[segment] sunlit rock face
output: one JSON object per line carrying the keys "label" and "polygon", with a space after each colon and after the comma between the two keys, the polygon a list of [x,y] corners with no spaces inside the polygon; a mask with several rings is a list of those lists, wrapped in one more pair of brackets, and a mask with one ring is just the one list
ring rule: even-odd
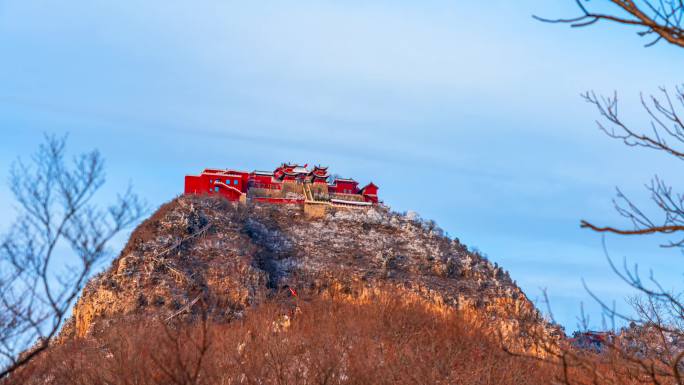
{"label": "sunlit rock face", "polygon": [[447,238],[434,222],[422,220],[417,214],[398,214],[382,206],[363,209],[328,209],[324,214],[308,215],[301,206],[232,203],[218,198],[182,196],[166,204],[135,230],[123,251],[107,270],[90,281],[75,307],[72,318],[63,329],[62,338],[84,337],[107,325],[107,320],[113,317],[141,315],[163,319],[192,315],[201,303],[217,319],[228,321],[242,317],[245,309],[281,292],[287,287],[295,289],[301,298],[316,295],[339,296],[355,302],[389,296],[421,301],[436,311],[460,311],[471,319],[490,324],[507,337],[519,334],[521,324],[532,322],[546,327],[535,308],[503,269],[470,251],[456,239]]}

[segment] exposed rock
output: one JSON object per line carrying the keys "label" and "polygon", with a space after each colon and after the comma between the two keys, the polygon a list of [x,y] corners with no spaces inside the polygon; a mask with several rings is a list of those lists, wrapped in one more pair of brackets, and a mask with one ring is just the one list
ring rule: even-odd
{"label": "exposed rock", "polygon": [[240,317],[245,307],[255,304],[287,285],[301,293],[345,296],[353,300],[361,300],[380,293],[420,300],[439,311],[458,310],[472,315],[473,319],[492,323],[507,336],[520,335],[520,322],[532,321],[542,328],[548,328],[532,304],[504,271],[476,253],[471,252],[456,239],[446,238],[434,222],[421,220],[417,214],[401,215],[381,206],[360,210],[330,209],[325,215],[309,216],[298,206],[238,204],[215,198],[182,196],[166,204],[134,231],[126,247],[108,270],[92,279],[85,288],[73,311],[73,319],[63,331],[62,338],[83,337],[105,326],[108,318],[119,315],[142,314],[162,318],[192,314],[194,301],[200,298],[212,306],[212,316],[228,321]]}

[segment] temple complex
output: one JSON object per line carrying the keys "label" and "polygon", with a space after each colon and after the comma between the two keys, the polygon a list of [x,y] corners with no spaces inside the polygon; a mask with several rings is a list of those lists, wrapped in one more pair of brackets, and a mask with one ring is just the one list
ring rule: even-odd
{"label": "temple complex", "polygon": [[205,169],[199,176],[185,176],[185,194],[201,194],[220,195],[232,201],[245,201],[263,202],[279,204],[292,204],[332,206],[339,206],[355,208],[371,206],[379,203],[377,193],[378,187],[371,182],[359,189],[357,181],[351,179],[335,178],[331,180],[326,167],[316,166],[309,168],[307,164],[301,166],[297,164],[283,163],[273,171],[256,171],[249,172],[232,170],[212,169]]}

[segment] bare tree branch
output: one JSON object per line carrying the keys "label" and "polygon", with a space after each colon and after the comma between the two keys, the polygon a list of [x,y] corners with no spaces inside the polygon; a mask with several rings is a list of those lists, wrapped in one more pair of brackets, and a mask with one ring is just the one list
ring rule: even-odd
{"label": "bare tree branch", "polygon": [[[15,162],[10,171],[10,187],[18,204],[19,217],[9,233],[3,236],[0,245],[0,356],[5,357],[0,363],[0,378],[7,376],[45,350],[62,325],[64,319],[94,268],[109,252],[107,245],[114,236],[140,219],[145,211],[145,206],[130,188],[109,207],[101,210],[91,200],[105,182],[104,161],[98,151],[81,154],[66,162],[66,137],[47,136],[28,164],[20,159]],[[68,247],[69,256],[57,251]]]}
{"label": "bare tree branch", "polygon": [[[681,116],[681,111],[684,107],[684,87],[675,87],[674,95],[665,88],[660,88],[658,96],[651,95],[647,97],[641,95],[641,104],[651,121],[648,131],[634,129],[619,116],[617,94],[608,97],[598,96],[593,92],[583,94],[584,99],[595,107],[604,120],[597,122],[598,128],[610,137],[621,141],[629,147],[641,147],[661,151],[680,160],[684,160],[684,121]],[[632,228],[624,228],[597,225],[585,220],[580,221],[580,226],[599,232],[626,235],[663,234],[669,235],[684,232],[684,194],[676,193],[663,179],[656,175],[646,187],[652,200],[662,217],[657,219],[653,218],[638,206],[619,189],[613,202],[617,212],[632,223]],[[678,239],[670,240],[661,246],[668,247],[684,247],[684,236]]]}
{"label": "bare tree branch", "polygon": [[[574,0],[580,12],[578,16],[567,18],[548,18],[532,16],[536,19],[544,22],[569,24],[573,27],[585,27],[601,21],[605,21],[642,28],[636,33],[642,37],[649,37],[652,39],[645,45],[649,47],[664,39],[670,43],[684,48],[684,30],[682,26],[682,18],[684,14],[684,2],[680,0],[609,0],[612,6],[607,12],[598,12],[589,9],[589,4],[584,5],[582,0]],[[585,4],[591,1],[584,1]]]}

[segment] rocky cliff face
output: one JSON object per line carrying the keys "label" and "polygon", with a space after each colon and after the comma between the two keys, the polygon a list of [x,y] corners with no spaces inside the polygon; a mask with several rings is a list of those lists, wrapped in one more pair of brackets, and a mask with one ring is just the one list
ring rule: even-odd
{"label": "rocky cliff face", "polygon": [[336,295],[360,301],[372,295],[390,295],[420,300],[439,311],[457,310],[472,315],[473,319],[491,323],[510,337],[519,334],[521,322],[529,321],[544,325],[535,308],[503,269],[470,251],[456,239],[449,239],[431,222],[378,207],[365,210],[330,210],[324,215],[312,217],[296,206],[234,204],[217,198],[182,196],[166,204],[134,231],[126,247],[108,270],[92,279],[85,288],[73,311],[73,318],[64,328],[61,338],[82,337],[95,332],[113,316],[142,315],[160,318],[180,317],[193,312],[198,302],[211,304],[212,315],[228,320],[241,317],[245,309],[289,286],[303,295]]}

